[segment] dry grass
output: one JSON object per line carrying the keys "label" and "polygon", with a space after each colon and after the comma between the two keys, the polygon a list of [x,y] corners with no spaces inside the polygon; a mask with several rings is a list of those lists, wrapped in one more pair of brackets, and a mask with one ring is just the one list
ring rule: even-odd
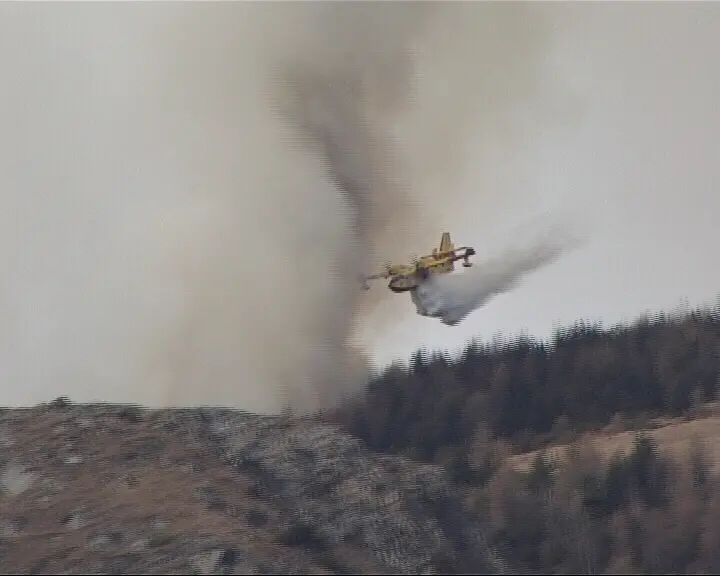
{"label": "dry grass", "polygon": [[[717,404],[708,404],[700,410],[697,418],[692,420],[663,418],[650,421],[648,428],[641,431],[656,441],[660,450],[683,461],[687,456],[692,442],[700,439],[711,459],[714,472],[720,473],[720,409]],[[507,459],[506,464],[517,471],[526,471],[530,469],[538,453],[544,453],[550,458],[562,462],[572,447],[587,446],[602,458],[609,460],[612,455],[618,452],[627,453],[631,450],[638,431],[630,430],[617,431],[614,424],[604,429],[583,434],[575,442],[512,456]]]}
{"label": "dry grass", "polygon": [[[251,495],[251,481],[224,463],[188,430],[178,430],[167,412],[145,412],[138,423],[118,416],[117,410],[80,416],[72,409],[49,411],[33,410],[0,412],[0,421],[5,447],[0,449],[0,469],[22,469],[33,475],[33,481],[21,494],[0,493],[0,560],[7,573],[116,572],[183,574],[214,571],[213,566],[202,566],[202,553],[237,548],[252,551],[254,562],[284,557],[307,573],[328,573],[322,567],[313,565],[302,552],[279,545],[274,512],[269,504]],[[242,566],[237,566],[237,573],[244,573]]]}

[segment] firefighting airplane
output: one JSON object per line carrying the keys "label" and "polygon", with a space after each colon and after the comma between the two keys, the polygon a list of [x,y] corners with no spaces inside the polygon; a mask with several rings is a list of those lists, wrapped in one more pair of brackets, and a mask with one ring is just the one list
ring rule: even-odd
{"label": "firefighting airplane", "polygon": [[456,261],[461,260],[464,267],[472,266],[469,260],[470,256],[474,256],[476,253],[473,247],[463,247],[455,248],[451,240],[450,233],[444,232],[441,237],[439,248],[434,248],[431,254],[416,259],[410,264],[403,264],[397,265],[387,264],[384,271],[375,274],[358,276],[358,279],[363,289],[367,290],[371,287],[366,282],[370,280],[391,278],[387,287],[392,291],[398,293],[406,292],[416,288],[431,275],[446,274],[454,271]]}

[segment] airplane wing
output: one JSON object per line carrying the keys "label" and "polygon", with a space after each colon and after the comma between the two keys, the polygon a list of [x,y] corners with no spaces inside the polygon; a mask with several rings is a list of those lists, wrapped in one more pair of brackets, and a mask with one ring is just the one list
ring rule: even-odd
{"label": "airplane wing", "polygon": [[390,277],[389,272],[381,272],[376,274],[366,275],[358,275],[357,279],[360,284],[365,291],[371,289],[367,282],[370,280],[381,279],[385,279]]}

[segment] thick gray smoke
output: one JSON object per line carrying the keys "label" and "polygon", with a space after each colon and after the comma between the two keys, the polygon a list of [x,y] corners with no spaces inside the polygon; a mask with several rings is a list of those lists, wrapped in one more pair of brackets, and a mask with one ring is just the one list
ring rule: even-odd
{"label": "thick gray smoke", "polygon": [[[516,106],[532,99],[549,30],[547,19],[533,8],[481,3],[236,3],[20,3],[1,6],[0,117],[2,143],[0,253],[3,275],[0,306],[0,404],[32,403],[63,394],[74,400],[132,401],[152,405],[224,404],[256,411],[277,411],[289,402],[300,410],[332,402],[361,381],[366,363],[353,341],[357,325],[391,321],[372,312],[390,296],[384,289],[362,294],[354,282],[357,273],[434,245],[458,206],[471,202],[490,218],[497,198],[507,193],[475,182],[471,199],[456,191],[466,162],[497,170],[497,155],[511,156],[514,143],[544,121],[543,111],[535,107],[532,126],[516,119]],[[470,153],[468,134],[481,133],[494,154]]]}
{"label": "thick gray smoke", "polygon": [[470,313],[482,307],[493,298],[516,288],[525,276],[555,261],[567,251],[579,244],[579,238],[571,237],[563,229],[555,228],[525,244],[508,249],[495,255],[490,259],[476,263],[466,271],[453,274],[432,276],[410,294],[419,314],[439,319],[444,325],[455,326],[465,319]]}
{"label": "thick gray smoke", "polygon": [[[360,351],[351,341],[357,317],[373,300],[363,302],[354,278],[372,264],[374,254],[381,252],[403,228],[410,228],[420,215],[410,195],[393,132],[393,124],[412,101],[414,64],[412,46],[421,31],[423,18],[430,12],[430,5],[403,6],[399,4],[387,4],[379,11],[377,6],[365,3],[341,4],[328,3],[320,6],[315,15],[317,28],[280,62],[274,86],[280,117],[294,130],[298,142],[321,163],[327,181],[338,193],[348,209],[347,234],[330,254],[336,269],[328,281],[335,284],[334,297],[328,300],[324,309],[314,311],[320,326],[310,337],[324,339],[323,359],[316,358],[313,374],[320,398],[332,404],[337,401],[344,390],[356,389],[365,377],[366,364]],[[291,400],[294,407],[304,402],[297,396]]]}

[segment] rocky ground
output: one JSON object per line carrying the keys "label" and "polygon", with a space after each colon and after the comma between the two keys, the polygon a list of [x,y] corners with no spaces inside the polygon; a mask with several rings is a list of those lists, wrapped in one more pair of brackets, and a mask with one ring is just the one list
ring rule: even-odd
{"label": "rocky ground", "polygon": [[195,574],[495,573],[502,570],[484,544],[482,527],[469,515],[440,469],[399,458],[373,454],[352,438],[321,422],[258,416],[221,409],[143,410],[136,407],[104,405],[72,405],[62,400],[32,409],[0,409],[0,571],[5,574]]}

